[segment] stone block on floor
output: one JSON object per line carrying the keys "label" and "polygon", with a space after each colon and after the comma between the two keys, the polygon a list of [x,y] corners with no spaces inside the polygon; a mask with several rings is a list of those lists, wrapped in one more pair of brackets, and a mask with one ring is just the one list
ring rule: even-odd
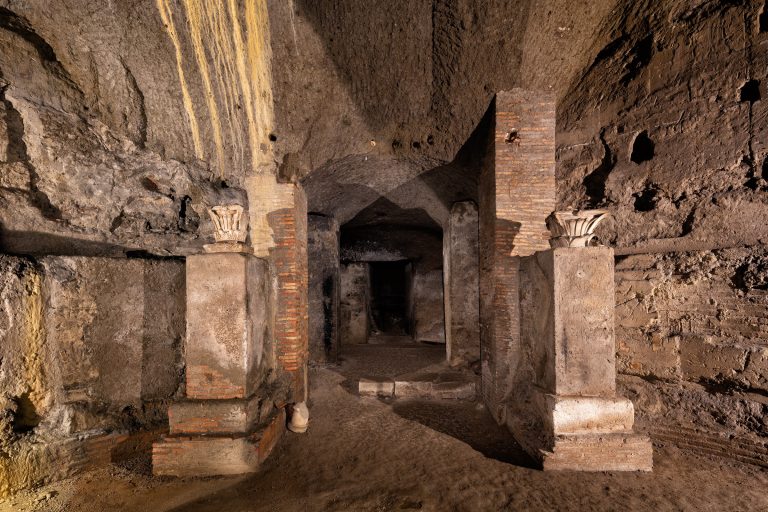
{"label": "stone block on floor", "polygon": [[360,396],[378,396],[389,397],[394,396],[395,388],[395,384],[391,379],[385,378],[379,378],[373,377],[371,378],[360,378],[358,386],[358,391]]}
{"label": "stone block on floor", "polygon": [[394,384],[394,393],[397,398],[447,399],[456,399],[473,400],[476,395],[476,384],[472,378],[460,372],[444,371],[446,372],[435,372],[419,373],[396,377]]}

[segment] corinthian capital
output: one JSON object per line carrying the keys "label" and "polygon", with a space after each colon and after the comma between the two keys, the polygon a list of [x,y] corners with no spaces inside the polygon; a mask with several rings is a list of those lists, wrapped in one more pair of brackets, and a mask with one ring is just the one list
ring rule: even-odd
{"label": "corinthian capital", "polygon": [[563,247],[585,247],[589,246],[595,236],[594,231],[600,222],[608,216],[608,211],[595,209],[591,210],[557,211],[552,213],[547,217],[546,222],[547,227],[551,233],[550,244],[552,248]]}

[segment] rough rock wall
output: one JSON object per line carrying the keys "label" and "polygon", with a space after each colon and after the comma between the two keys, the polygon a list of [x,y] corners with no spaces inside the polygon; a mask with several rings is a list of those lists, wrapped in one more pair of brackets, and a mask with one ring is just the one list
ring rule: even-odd
{"label": "rough rock wall", "polygon": [[[268,34],[266,14],[254,12],[262,1],[231,13],[219,5],[221,17],[214,28],[211,12],[196,12],[194,1],[172,6],[164,0],[156,2],[24,2],[6,0],[0,4],[0,185],[0,220],[3,230],[2,247],[5,252],[116,255],[135,249],[160,254],[186,254],[198,250],[202,239],[211,233],[204,207],[213,203],[245,201],[242,192],[237,189],[257,154],[261,158],[272,150],[268,138],[272,97],[261,90],[268,86],[269,62],[268,42],[255,40]],[[236,45],[235,28],[249,23],[251,41],[243,40],[243,52],[223,47]],[[214,75],[220,80],[236,70],[245,76],[222,85],[203,72],[209,67],[221,71]],[[242,64],[236,57],[246,55]]]}
{"label": "rough rock wall", "polygon": [[573,82],[558,109],[558,206],[603,207],[614,215],[597,230],[603,241],[617,246],[617,346],[619,371],[639,378],[625,377],[641,416],[738,432],[764,433],[765,406],[755,397],[765,393],[765,321],[768,309],[763,296],[764,246],[768,233],[766,117],[765,86],[768,71],[764,59],[768,37],[764,1],[621,1],[597,31],[591,62]]}
{"label": "rough rock wall", "polygon": [[283,175],[305,175],[327,162],[351,155],[393,155],[427,168],[451,161],[479,122],[496,92],[518,86],[552,90],[560,97],[576,73],[586,64],[595,28],[616,2],[612,0],[577,4],[563,0],[537,2],[522,0],[439,0],[419,2],[404,0],[381,3],[368,3],[351,0],[293,0],[289,2],[270,2],[276,102],[276,127],[280,154],[293,156],[283,160]]}
{"label": "rough rock wall", "polygon": [[596,43],[594,60],[573,86],[558,110],[558,201],[561,206],[603,206],[611,210],[615,218],[599,228],[603,239],[619,246],[640,245],[654,241],[668,250],[761,243],[766,237],[768,217],[763,170],[768,150],[765,133],[766,101],[759,101],[765,93],[766,72],[764,50],[768,35],[760,30],[758,20],[764,2],[686,1],[654,2],[624,2],[604,24]]}
{"label": "rough rock wall", "polygon": [[84,445],[90,439],[102,439],[107,458],[114,442],[104,435],[160,427],[166,420],[167,402],[178,394],[183,378],[182,343],[184,332],[184,265],[176,260],[157,261],[72,257],[48,257],[38,260],[1,256],[0,287],[0,327],[3,339],[0,369],[1,406],[0,437],[0,494],[82,468],[91,458]]}

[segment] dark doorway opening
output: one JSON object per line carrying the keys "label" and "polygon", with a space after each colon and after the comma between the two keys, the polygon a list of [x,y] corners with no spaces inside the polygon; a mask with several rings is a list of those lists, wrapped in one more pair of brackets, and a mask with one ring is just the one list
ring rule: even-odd
{"label": "dark doorway opening", "polygon": [[410,325],[408,311],[409,272],[410,266],[408,261],[398,261],[394,262],[370,262],[371,296],[371,314],[375,330],[385,335],[410,335]]}

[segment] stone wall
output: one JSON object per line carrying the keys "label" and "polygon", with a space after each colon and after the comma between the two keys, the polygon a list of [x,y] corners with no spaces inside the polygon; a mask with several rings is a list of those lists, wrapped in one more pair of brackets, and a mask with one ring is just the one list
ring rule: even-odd
{"label": "stone wall", "polygon": [[335,362],[339,343],[340,264],[338,224],[332,218],[310,214],[308,226],[309,301],[309,342],[310,360],[317,362]]}
{"label": "stone wall", "polygon": [[643,397],[641,409],[647,416],[680,423],[701,425],[716,430],[726,426],[736,432],[766,434],[766,426],[753,418],[768,412],[757,397],[768,393],[768,348],[766,344],[768,298],[765,269],[768,254],[763,247],[678,253],[629,255],[619,259],[616,269],[616,321],[618,368],[621,373],[657,383],[659,389],[653,390],[637,381],[629,380]]}
{"label": "stone wall", "polygon": [[621,371],[628,374],[659,379],[718,383],[768,392],[765,340],[768,330],[764,317],[768,307],[764,270],[766,251],[743,248],[685,253],[630,255],[621,259],[617,266],[617,330],[619,341],[618,351]]}
{"label": "stone wall", "polygon": [[[185,312],[184,265],[182,261],[67,257],[45,257],[38,260],[0,255],[0,328],[2,335],[0,385],[1,390],[0,445],[6,455],[0,464],[0,494],[49,479],[60,477],[110,458],[109,453],[128,440],[127,432],[162,428],[167,423],[167,403],[182,391],[184,371],[182,357]],[[103,446],[102,457],[91,457],[86,448],[87,443]],[[43,448],[37,441],[44,438],[49,444]]]}

